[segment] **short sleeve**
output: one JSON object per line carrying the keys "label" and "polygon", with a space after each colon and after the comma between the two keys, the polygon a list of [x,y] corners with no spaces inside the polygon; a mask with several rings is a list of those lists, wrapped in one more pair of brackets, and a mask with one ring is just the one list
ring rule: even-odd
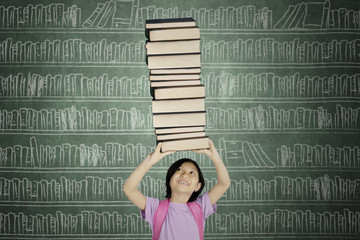
{"label": "short sleeve", "polygon": [[149,222],[151,227],[152,227],[153,219],[153,215],[154,217],[155,212],[159,205],[159,200],[155,198],[151,198],[146,196],[146,203],[145,210],[140,210],[140,214],[142,218]]}
{"label": "short sleeve", "polygon": [[203,214],[204,219],[205,219],[215,212],[217,210],[217,206],[215,202],[215,204],[211,204],[211,203],[208,192],[196,199],[196,201],[201,207]]}

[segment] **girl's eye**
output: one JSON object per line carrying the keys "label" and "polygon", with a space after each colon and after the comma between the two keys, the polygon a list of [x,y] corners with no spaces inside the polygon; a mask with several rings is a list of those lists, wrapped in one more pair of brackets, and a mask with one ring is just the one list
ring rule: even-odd
{"label": "girl's eye", "polygon": [[193,171],[189,172],[193,175],[195,175],[195,172]]}
{"label": "girl's eye", "polygon": [[182,171],[180,168],[178,170],[179,172]]}

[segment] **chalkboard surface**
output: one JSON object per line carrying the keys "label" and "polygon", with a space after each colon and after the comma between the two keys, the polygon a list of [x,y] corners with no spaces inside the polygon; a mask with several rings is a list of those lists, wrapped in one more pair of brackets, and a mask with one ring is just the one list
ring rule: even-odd
{"label": "chalkboard surface", "polygon": [[[2,0],[0,4],[0,239],[151,239],[150,227],[140,216],[137,208],[130,203],[122,191],[123,184],[133,170],[155,148],[155,136],[152,124],[150,87],[144,46],[146,42],[144,27],[146,19],[193,17],[201,30],[201,81],[206,87],[206,133],[213,140],[227,167],[232,181],[231,187],[218,202],[218,211],[206,220],[205,239],[360,239],[360,2],[351,0],[333,1],[292,1],[288,0],[268,1],[257,0],[231,1],[100,0],[96,1],[41,0],[21,1]],[[165,173],[171,163],[182,157],[189,157],[198,161],[205,175],[207,192],[216,182],[216,173],[211,161],[204,156],[189,152],[178,152],[160,161],[145,177],[140,186],[141,192],[152,197],[163,198],[165,194]]]}

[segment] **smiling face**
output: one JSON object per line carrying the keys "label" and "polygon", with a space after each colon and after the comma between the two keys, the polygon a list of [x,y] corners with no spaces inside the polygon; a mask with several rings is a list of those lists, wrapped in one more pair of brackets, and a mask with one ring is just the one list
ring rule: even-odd
{"label": "smiling face", "polygon": [[175,192],[182,193],[187,193],[191,195],[194,191],[198,191],[200,189],[201,185],[199,181],[199,173],[196,167],[193,163],[189,162],[184,162],[175,172],[171,178],[170,183],[170,187],[173,193]]}

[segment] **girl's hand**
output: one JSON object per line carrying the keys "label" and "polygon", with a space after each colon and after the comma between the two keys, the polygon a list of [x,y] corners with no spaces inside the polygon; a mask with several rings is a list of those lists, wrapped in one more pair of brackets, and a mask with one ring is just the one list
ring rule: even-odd
{"label": "girl's hand", "polygon": [[140,183],[144,176],[152,166],[165,156],[170,154],[174,152],[175,151],[164,152],[166,153],[161,153],[161,148],[162,144],[160,143],[159,143],[156,148],[154,152],[149,154],[145,160],[141,163],[129,177],[124,185],[123,190],[131,202],[133,202],[139,209],[144,210],[145,210],[146,204],[146,198],[138,189],[138,187]]}
{"label": "girl's hand", "polygon": [[209,140],[209,144],[210,148],[208,149],[203,149],[193,150],[193,152],[200,154],[206,154],[210,159],[214,161],[215,160],[221,160],[219,153],[218,153],[212,140]]}
{"label": "girl's hand", "polygon": [[211,189],[209,191],[209,197],[212,204],[215,204],[226,191],[229,187],[231,183],[231,181],[228,172],[215,147],[212,141],[210,140],[209,139],[209,144],[210,148],[208,149],[195,150],[194,152],[199,153],[203,153],[207,155],[213,162],[216,169],[217,175],[217,182],[215,186]]}
{"label": "girl's hand", "polygon": [[158,143],[158,144],[154,152],[150,153],[147,157],[146,160],[153,165],[155,164],[164,157],[168,155],[176,152],[177,151],[173,151],[161,152],[162,143]]}

